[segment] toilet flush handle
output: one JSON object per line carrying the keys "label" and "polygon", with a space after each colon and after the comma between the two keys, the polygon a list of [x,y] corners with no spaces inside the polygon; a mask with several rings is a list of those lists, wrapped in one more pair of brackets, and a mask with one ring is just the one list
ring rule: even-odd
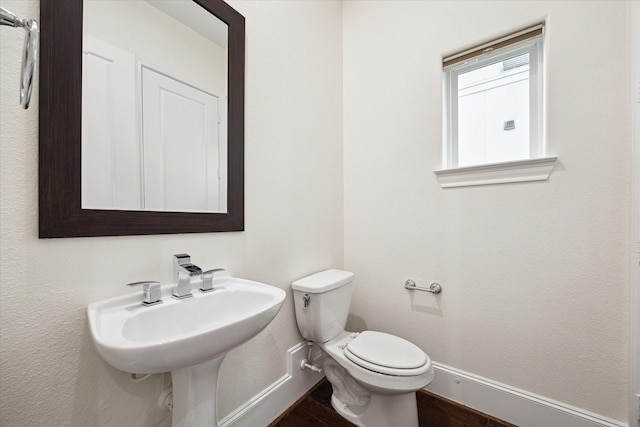
{"label": "toilet flush handle", "polygon": [[310,298],[309,294],[304,294],[303,299],[303,306],[306,310],[310,304]]}

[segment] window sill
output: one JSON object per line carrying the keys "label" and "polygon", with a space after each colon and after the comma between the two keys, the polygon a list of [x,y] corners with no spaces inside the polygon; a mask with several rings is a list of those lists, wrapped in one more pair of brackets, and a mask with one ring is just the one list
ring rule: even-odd
{"label": "window sill", "polygon": [[548,179],[554,167],[557,157],[546,157],[540,158],[474,166],[463,167],[437,170],[434,172],[442,188],[496,184],[533,181],[544,181]]}

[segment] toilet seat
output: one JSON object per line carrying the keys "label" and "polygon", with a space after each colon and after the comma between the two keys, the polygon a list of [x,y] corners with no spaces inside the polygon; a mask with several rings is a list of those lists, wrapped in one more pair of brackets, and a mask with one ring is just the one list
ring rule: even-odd
{"label": "toilet seat", "polygon": [[389,334],[373,331],[364,331],[359,334],[344,347],[344,355],[352,362],[362,367],[382,374],[398,376],[411,376],[420,375],[428,371],[431,367],[428,356],[418,347],[405,339]]}

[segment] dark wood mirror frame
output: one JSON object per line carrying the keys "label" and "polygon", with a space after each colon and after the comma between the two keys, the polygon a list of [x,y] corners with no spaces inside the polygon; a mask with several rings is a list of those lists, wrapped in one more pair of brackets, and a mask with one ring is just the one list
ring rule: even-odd
{"label": "dark wood mirror frame", "polygon": [[193,213],[81,209],[81,140],[83,0],[41,0],[39,120],[39,238],[46,238],[218,232],[244,230],[244,68],[245,26],[244,17],[222,0],[193,0],[228,25],[228,213]]}

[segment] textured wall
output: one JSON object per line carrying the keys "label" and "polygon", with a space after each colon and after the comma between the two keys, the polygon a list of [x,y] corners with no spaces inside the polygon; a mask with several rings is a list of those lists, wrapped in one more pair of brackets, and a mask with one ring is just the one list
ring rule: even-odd
{"label": "textured wall", "polygon": [[[0,426],[156,426],[164,416],[154,405],[162,389],[163,375],[157,375],[142,383],[130,383],[128,375],[105,364],[94,350],[88,330],[85,311],[88,303],[129,292],[123,285],[134,280],[157,279],[168,284],[172,279],[172,254],[186,251],[201,268],[224,267],[232,274],[289,289],[290,281],[324,268],[342,265],[342,167],[341,4],[336,2],[271,2],[267,11],[261,1],[231,2],[247,19],[246,130],[246,229],[244,233],[38,240],[37,235],[37,155],[38,90],[28,111],[18,108],[19,71],[23,32],[4,26],[0,30]],[[286,373],[285,350],[300,340],[294,318],[292,298],[288,298],[272,325],[246,345],[230,353],[223,364],[219,386],[219,415],[223,417]],[[38,0],[3,0],[2,6],[23,17],[38,17]]]}
{"label": "textured wall", "polygon": [[[427,351],[435,361],[622,421],[627,420],[628,310],[630,135],[628,103],[628,2],[557,2],[539,1],[476,2],[357,1],[344,3],[344,31],[345,267],[357,274],[350,326],[388,331],[406,337]],[[550,181],[441,190],[432,171],[441,167],[442,102],[441,97],[441,56],[545,19],[547,23],[547,152],[560,158]],[[401,286],[408,276],[423,285],[439,280],[444,289],[441,297],[407,292]]]}

